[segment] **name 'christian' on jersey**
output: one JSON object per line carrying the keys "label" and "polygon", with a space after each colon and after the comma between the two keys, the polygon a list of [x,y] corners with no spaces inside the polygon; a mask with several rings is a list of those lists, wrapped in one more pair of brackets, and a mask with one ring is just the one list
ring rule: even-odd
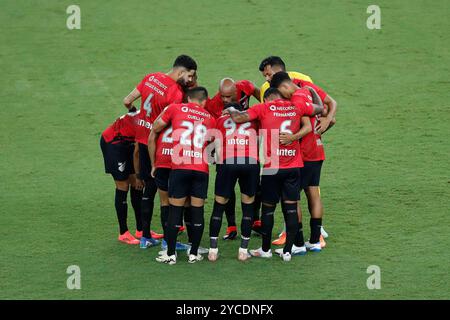
{"label": "name 'christian' on jersey", "polygon": [[216,149],[218,157],[217,163],[222,163],[231,158],[251,158],[255,160],[255,164],[258,160],[258,123],[255,121],[251,121],[239,124],[236,124],[229,115],[224,115],[216,120],[216,127],[220,132],[219,138],[217,138],[220,142],[219,150]]}
{"label": "name 'christian' on jersey", "polygon": [[140,113],[137,130],[136,131],[136,142],[148,145],[148,138],[153,123],[165,107],[172,103],[181,103],[183,98],[183,91],[180,85],[174,80],[164,73],[159,72],[146,75],[142,81],[135,87],[141,93],[141,104]]}
{"label": "name 'christian' on jersey", "polygon": [[208,111],[194,103],[186,103],[184,104],[172,104],[167,107],[161,115],[161,120],[172,126],[172,131],[171,138],[173,145],[173,152],[171,157],[173,170],[179,169],[199,171],[209,173],[208,166],[207,156],[204,152],[209,138],[208,131],[215,128],[215,120]]}
{"label": "name 'christian' on jersey", "polygon": [[297,140],[288,145],[281,145],[279,141],[279,134],[284,132],[292,134],[300,131],[301,121],[301,117],[305,115],[309,116],[313,114],[314,109],[312,104],[303,102],[295,103],[281,99],[277,99],[266,103],[255,105],[247,110],[250,120],[258,119],[260,122],[260,136],[264,141],[264,169],[277,169],[298,168],[303,167],[303,161],[301,156],[299,140]]}

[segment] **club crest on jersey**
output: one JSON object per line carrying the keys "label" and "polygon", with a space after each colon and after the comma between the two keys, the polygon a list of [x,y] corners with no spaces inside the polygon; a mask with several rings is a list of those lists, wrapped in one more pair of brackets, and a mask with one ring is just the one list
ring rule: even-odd
{"label": "club crest on jersey", "polygon": [[118,169],[120,172],[124,172],[125,168],[126,162],[118,162]]}

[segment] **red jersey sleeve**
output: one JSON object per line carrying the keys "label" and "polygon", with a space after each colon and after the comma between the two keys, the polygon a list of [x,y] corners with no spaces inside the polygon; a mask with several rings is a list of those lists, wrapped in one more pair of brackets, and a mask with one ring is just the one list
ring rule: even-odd
{"label": "red jersey sleeve", "polygon": [[247,96],[251,96],[253,93],[255,89],[255,87],[253,83],[247,80],[242,80],[237,82],[240,88]]}
{"label": "red jersey sleeve", "polygon": [[303,102],[294,102],[294,105],[300,110],[301,116],[305,115],[308,116],[313,116],[314,108],[312,104],[311,103],[302,101]]}
{"label": "red jersey sleeve", "polygon": [[308,86],[312,88],[317,92],[319,96],[322,101],[322,103],[328,94],[320,87],[315,84],[312,83],[307,81],[304,81],[303,84],[304,85]]}
{"label": "red jersey sleeve", "polygon": [[249,117],[249,121],[255,120],[256,119],[260,119],[262,115],[263,111],[264,104],[257,104],[253,106],[246,111],[248,113]]}
{"label": "red jersey sleeve", "polygon": [[166,124],[171,122],[173,115],[176,110],[174,105],[170,105],[166,107],[161,114],[161,120],[165,122]]}

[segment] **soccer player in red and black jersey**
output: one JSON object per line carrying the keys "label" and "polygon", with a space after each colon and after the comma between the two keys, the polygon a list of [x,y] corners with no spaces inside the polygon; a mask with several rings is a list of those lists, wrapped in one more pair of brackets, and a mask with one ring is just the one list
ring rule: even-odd
{"label": "soccer player in red and black jersey", "polygon": [[[272,257],[271,246],[271,239],[274,220],[274,213],[277,203],[281,200],[282,207],[287,233],[286,242],[281,255],[284,261],[291,261],[291,253],[299,227],[297,208],[301,183],[301,177],[300,168],[303,166],[299,141],[295,140],[291,144],[283,145],[279,143],[280,133],[285,132],[293,133],[301,131],[301,119],[303,115],[314,115],[323,112],[323,106],[305,102],[295,103],[281,99],[281,95],[276,89],[266,90],[265,98],[268,102],[256,105],[244,112],[228,109],[233,120],[238,123],[254,120],[259,120],[261,130],[259,134],[263,136],[265,161],[261,181],[262,213],[262,248],[249,251],[252,256],[267,258]],[[305,128],[302,134],[306,134],[312,128]]]}
{"label": "soccer player in red and black jersey", "polygon": [[131,108],[134,101],[141,97],[140,117],[136,133],[136,140],[137,144],[135,150],[139,156],[139,177],[145,184],[142,200],[141,209],[142,214],[143,236],[141,239],[141,248],[144,249],[158,243],[152,237],[150,230],[150,226],[153,213],[154,199],[157,190],[154,179],[150,175],[152,166],[149,156],[147,147],[148,139],[152,124],[166,106],[172,103],[180,103],[183,99],[183,87],[192,81],[194,74],[197,69],[197,64],[191,57],[184,55],[180,55],[176,59],[170,72],[166,73],[157,72],[146,75],[143,79],[129,95],[124,98],[124,104],[127,108]]}
{"label": "soccer player in red and black jersey", "polygon": [[[157,138],[157,134],[167,127],[172,126],[173,153],[171,157],[172,161],[172,168],[169,179],[169,200],[170,206],[167,226],[166,228],[168,249],[155,260],[165,263],[176,264],[176,241],[179,228],[182,223],[182,219],[185,201],[190,197],[192,226],[192,246],[189,252],[188,262],[193,263],[202,260],[202,256],[197,252],[199,247],[204,228],[204,201],[207,197],[208,185],[208,167],[206,146],[209,141],[208,130],[215,128],[215,120],[204,108],[208,94],[206,89],[202,87],[197,87],[187,91],[188,103],[170,105],[155,122],[152,129],[155,133],[150,136]],[[152,146],[156,145],[153,141],[150,145],[150,157],[154,161],[156,150]],[[155,173],[155,169],[152,169],[152,177]]]}
{"label": "soccer player in red and black jersey", "polygon": [[[222,112],[226,104],[233,103],[238,103],[241,107],[244,110],[248,109],[250,104],[250,99],[253,95],[258,101],[260,97],[260,90],[251,81],[245,80],[234,81],[232,78],[225,78],[220,81],[219,90],[214,97],[208,100],[205,108],[217,119],[222,116]],[[225,213],[227,220],[228,227],[223,240],[234,240],[237,236],[237,231],[235,214],[236,196],[234,192],[233,192],[225,208]],[[256,216],[256,220],[260,219],[258,215],[260,199],[259,194],[257,194],[256,199],[254,216]]]}
{"label": "soccer player in red and black jersey", "polygon": [[311,216],[310,222],[311,232],[310,241],[306,243],[307,250],[316,251],[320,251],[324,243],[323,239],[321,244],[321,229],[323,213],[323,207],[320,196],[319,186],[321,169],[325,156],[321,135],[329,129],[336,122],[335,118],[337,105],[336,101],[318,86],[306,81],[299,80],[295,83],[286,72],[279,72],[274,74],[271,81],[271,85],[277,88],[285,98],[291,99],[292,102],[296,102],[307,101],[311,102],[313,98],[307,88],[313,88],[317,93],[324,106],[324,111],[321,116],[317,115],[310,118],[311,124],[313,131],[302,138],[300,146],[304,163],[304,168],[302,168],[302,189],[304,190],[308,200],[308,206]]}
{"label": "soccer player in red and black jersey", "polygon": [[[252,223],[254,211],[254,201],[257,190],[259,184],[260,168],[258,160],[258,122],[252,121],[240,124],[236,124],[228,115],[224,115],[216,120],[216,127],[221,134],[215,139],[216,153],[217,158],[216,165],[217,171],[215,183],[215,200],[210,221],[210,247],[208,257],[209,261],[216,261],[218,257],[218,237],[222,223],[222,217],[229,200],[234,193],[236,183],[239,182],[241,194],[241,206],[243,215],[241,222],[241,244],[238,254],[238,260],[245,261],[248,257],[248,245],[252,229]],[[243,110],[242,106],[237,103],[229,103],[225,108],[234,108],[238,110]]]}
{"label": "soccer player in red and black jersey", "polygon": [[[139,112],[134,109],[119,118],[111,125],[106,128],[103,132],[100,140],[100,144],[103,155],[105,168],[105,172],[111,174],[114,180],[116,188],[115,193],[115,204],[116,212],[119,224],[119,235],[118,240],[128,244],[139,244],[139,240],[135,239],[142,237],[141,211],[140,213],[142,190],[142,185],[135,177],[133,165],[134,143],[136,124]],[[127,224],[127,213],[128,209],[127,202],[127,194],[130,189],[131,201],[135,213],[136,223],[136,238],[129,232]]]}

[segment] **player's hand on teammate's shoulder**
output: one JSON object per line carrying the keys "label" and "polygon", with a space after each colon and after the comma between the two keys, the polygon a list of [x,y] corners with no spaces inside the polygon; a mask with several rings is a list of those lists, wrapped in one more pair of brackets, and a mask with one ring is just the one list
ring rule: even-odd
{"label": "player's hand on teammate's shoulder", "polygon": [[280,143],[283,145],[288,145],[295,141],[296,139],[294,134],[292,134],[285,132],[280,132],[279,139]]}

